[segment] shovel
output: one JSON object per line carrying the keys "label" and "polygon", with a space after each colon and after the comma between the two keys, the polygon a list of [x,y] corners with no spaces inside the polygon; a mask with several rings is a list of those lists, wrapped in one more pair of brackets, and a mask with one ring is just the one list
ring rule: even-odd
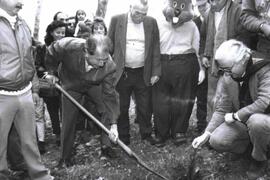
{"label": "shovel", "polygon": [[[73,103],[82,111],[98,125],[101,129],[107,133],[107,135],[110,135],[111,132],[96,118],[90,113],[80,104],[69,94],[62,88],[59,84],[55,83],[55,87],[61,92]],[[150,172],[154,174],[162,179],[168,180],[169,179],[162,175],[157,172],[156,172],[148,166],[147,165],[147,164],[140,159],[138,155],[137,155],[126,145],[119,139],[117,139],[116,143],[131,157],[136,160],[136,162]]]}

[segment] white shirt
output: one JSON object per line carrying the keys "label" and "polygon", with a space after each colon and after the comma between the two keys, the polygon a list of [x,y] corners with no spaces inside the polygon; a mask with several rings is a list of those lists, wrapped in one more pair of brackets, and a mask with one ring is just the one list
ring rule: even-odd
{"label": "white shirt", "polygon": [[215,12],[215,17],[214,15],[215,19],[215,26],[217,32],[218,30],[218,28],[221,20],[224,13],[224,11],[225,7],[219,12]]}
{"label": "white shirt", "polygon": [[171,55],[176,54],[181,54],[196,53],[198,57],[200,36],[199,31],[196,25],[193,21],[189,21],[185,23],[179,27],[175,28],[173,28],[171,24],[165,20],[164,21],[160,20],[159,19],[158,24],[160,35],[160,46],[161,54],[167,54]]}
{"label": "white shirt", "polygon": [[17,16],[11,16],[5,11],[1,9],[0,10],[0,16],[2,16],[6,18],[9,22],[12,28],[15,29],[15,24],[17,20]]}
{"label": "white shirt", "polygon": [[145,43],[144,28],[143,23],[136,24],[131,20],[130,13],[128,16],[127,28],[126,41],[126,46],[125,65],[126,67],[135,68],[143,67],[144,66],[145,52]]}

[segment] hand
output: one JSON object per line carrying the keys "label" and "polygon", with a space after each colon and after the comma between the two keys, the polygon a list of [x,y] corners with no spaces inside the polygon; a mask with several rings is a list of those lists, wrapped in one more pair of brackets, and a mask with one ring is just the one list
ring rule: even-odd
{"label": "hand", "polygon": [[225,122],[228,124],[230,124],[234,122],[235,121],[233,117],[233,113],[226,113],[225,116]]}
{"label": "hand", "polygon": [[111,127],[109,136],[110,140],[114,143],[117,143],[118,135],[117,125],[116,124],[112,124]]}
{"label": "hand", "polygon": [[207,142],[210,136],[210,133],[209,132],[205,132],[205,133],[198,137],[193,140],[192,144],[193,148],[199,148],[200,147]]}
{"label": "hand", "polygon": [[202,66],[206,67],[204,68],[209,68],[210,66],[210,62],[208,58],[206,57],[202,57],[201,64],[202,62]]}
{"label": "hand", "polygon": [[265,23],[260,27],[260,29],[267,38],[270,38],[270,25],[269,25]]}
{"label": "hand", "polygon": [[32,93],[32,96],[35,107],[39,102],[40,97],[39,96],[37,93]]}
{"label": "hand", "polygon": [[54,84],[58,82],[59,81],[58,77],[57,77],[54,75],[49,74],[45,74],[43,77],[50,83]]}
{"label": "hand", "polygon": [[158,83],[159,77],[160,76],[152,76],[150,82],[150,84],[153,86],[157,81]]}
{"label": "hand", "polygon": [[199,71],[198,85],[202,83],[204,81],[205,77],[205,69],[204,71],[203,69]]}

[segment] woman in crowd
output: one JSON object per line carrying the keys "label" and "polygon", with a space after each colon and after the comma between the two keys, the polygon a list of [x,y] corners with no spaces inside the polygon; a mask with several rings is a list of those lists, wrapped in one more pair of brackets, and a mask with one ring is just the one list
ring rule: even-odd
{"label": "woman in crowd", "polygon": [[65,37],[66,25],[64,22],[60,21],[53,21],[53,22],[49,24],[46,30],[45,41],[45,45],[43,45],[37,46],[36,51],[36,61],[37,73],[40,80],[41,87],[40,88],[40,95],[44,100],[47,106],[48,111],[51,119],[52,124],[53,132],[56,136],[56,141],[57,145],[60,145],[60,123],[59,119],[60,101],[60,95],[58,91],[54,88],[53,87],[45,88],[46,85],[42,87],[42,82],[44,82],[42,79],[46,70],[44,63],[44,61],[46,50],[46,46],[48,46],[55,41],[56,41]]}

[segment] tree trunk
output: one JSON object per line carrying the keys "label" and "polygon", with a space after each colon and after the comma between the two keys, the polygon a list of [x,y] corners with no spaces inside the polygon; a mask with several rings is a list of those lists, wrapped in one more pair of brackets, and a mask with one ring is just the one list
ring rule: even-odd
{"label": "tree trunk", "polygon": [[39,36],[39,32],[40,18],[40,14],[42,6],[42,4],[43,0],[37,0],[37,7],[35,17],[34,31],[33,34],[34,39],[38,40]]}
{"label": "tree trunk", "polygon": [[107,8],[108,0],[98,0],[98,7],[97,8],[95,17],[100,17],[105,18]]}

